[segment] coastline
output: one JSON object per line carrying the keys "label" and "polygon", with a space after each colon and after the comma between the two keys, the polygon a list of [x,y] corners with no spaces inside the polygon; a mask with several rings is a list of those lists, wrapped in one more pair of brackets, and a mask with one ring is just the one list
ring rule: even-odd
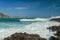
{"label": "coastline", "polygon": [[[8,32],[8,33],[12,33],[13,31],[16,31],[13,34],[11,34],[12,35],[18,32],[17,31],[22,31],[19,33],[18,34],[20,34],[22,32],[26,31],[26,34],[31,35],[29,34],[31,32],[32,35],[36,35],[36,34],[33,33],[38,33],[37,35],[41,36],[39,38],[41,38],[41,40],[48,40],[42,36],[45,36],[45,37],[47,36],[48,37],[46,34],[47,34],[46,32],[50,33],[48,31],[49,31],[49,29],[47,30],[47,28],[51,26],[51,27],[55,25],[58,25],[59,24],[59,22],[54,22],[54,21],[51,22],[51,21],[36,21],[36,22],[32,22],[30,21],[31,23],[29,25],[27,25],[26,26],[24,25],[24,28],[23,28],[22,29],[20,28],[20,29],[16,29],[16,28],[18,25],[16,25],[17,23],[15,23],[16,26],[14,26],[14,23],[13,23],[13,26],[11,26],[12,29],[10,29],[10,30],[8,29],[9,31],[6,31],[6,32]],[[7,19],[5,18],[5,19],[3,18],[4,20],[6,19],[6,20],[8,19],[10,20],[8,23],[11,21],[10,19],[12,19],[14,21],[15,18],[7,18]],[[1,32],[4,33],[5,31],[4,28]],[[20,24],[22,25],[19,20],[19,26]],[[7,40],[9,36],[8,37],[6,37],[7,39],[4,39],[4,40]],[[15,27],[15,30],[12,27]],[[22,22],[24,24],[25,22]],[[12,25],[12,24],[9,24],[9,25]],[[18,21],[16,20],[16,22]],[[27,21],[26,23],[28,23]],[[3,30],[4,32],[2,32]],[[28,31],[29,33],[27,33]],[[22,33],[23,35],[24,33]],[[7,25],[6,23],[5,24]],[[9,35],[9,34],[6,34]],[[49,25],[51,25],[49,26]],[[10,31],[10,30],[12,30]],[[39,31],[39,30],[41,30]],[[29,31],[31,31],[29,32]],[[41,32],[41,31],[43,31]],[[17,36],[17,37],[19,37]],[[34,20],[34,19],[33,19]],[[11,23],[12,23],[12,22]],[[46,22],[46,23],[45,23]],[[42,23],[42,24],[41,24]],[[43,24],[43,25],[42,25]],[[18,28],[19,28],[19,27]],[[45,33],[45,34],[44,33]],[[4,34],[3,34],[4,35]],[[37,37],[36,37],[37,38]],[[37,40],[38,40],[38,39]]]}

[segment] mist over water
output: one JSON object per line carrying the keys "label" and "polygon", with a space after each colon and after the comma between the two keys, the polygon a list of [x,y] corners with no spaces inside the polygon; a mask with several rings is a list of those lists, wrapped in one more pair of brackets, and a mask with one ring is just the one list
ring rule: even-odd
{"label": "mist over water", "polygon": [[[3,40],[3,38],[7,37],[15,33],[18,32],[19,34],[20,32],[24,33],[25,32],[29,33],[29,34],[37,34],[40,35],[42,38],[47,38],[48,39],[50,36],[55,36],[52,34],[56,32],[52,32],[48,30],[47,28],[52,26],[57,26],[60,25],[60,23],[59,22],[55,22],[55,21],[49,21],[49,20],[47,20],[46,19],[44,20],[43,19],[41,20],[41,18],[40,19],[27,19],[27,20],[25,19],[25,21],[20,21],[20,20],[22,20],[22,19],[19,19],[19,22],[17,21],[16,22],[0,22],[0,39]],[[30,21],[30,20],[33,20],[33,21]],[[29,20],[28,22],[27,20]],[[40,20],[40,21],[39,20]],[[42,20],[43,20],[43,21]]]}

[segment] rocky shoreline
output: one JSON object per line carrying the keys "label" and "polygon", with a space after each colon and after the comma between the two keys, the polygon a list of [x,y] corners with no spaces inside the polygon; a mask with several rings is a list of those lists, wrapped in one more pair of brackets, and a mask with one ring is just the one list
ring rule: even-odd
{"label": "rocky shoreline", "polygon": [[52,31],[52,32],[56,31],[56,33],[54,35],[56,36],[51,36],[49,40],[60,40],[60,26],[53,26],[48,28],[46,29],[48,29]]}
{"label": "rocky shoreline", "polygon": [[36,34],[32,34],[24,33],[17,33],[13,34],[9,37],[3,39],[6,40],[47,40],[45,38],[41,38],[40,36]]}
{"label": "rocky shoreline", "polygon": [[[6,38],[3,39],[6,40],[48,40],[44,38],[41,38],[38,34],[34,34],[22,33],[16,33],[14,34],[13,34],[10,36]],[[55,36],[52,36],[48,39],[50,40],[60,40],[60,26],[53,26],[48,28],[46,28],[52,31],[53,32],[57,31],[55,32],[57,33],[53,34]]]}
{"label": "rocky shoreline", "polygon": [[[3,39],[5,40],[48,40],[46,39],[41,37],[37,34],[33,34],[23,33],[17,33],[13,34],[10,36],[6,38]],[[55,36],[52,36],[48,39],[51,40],[60,40],[60,26],[53,26],[48,28],[46,28],[52,31],[53,32],[57,31],[55,32],[57,33],[53,34]]]}
{"label": "rocky shoreline", "polygon": [[60,22],[60,18],[54,18],[50,19],[50,21],[55,21]]}

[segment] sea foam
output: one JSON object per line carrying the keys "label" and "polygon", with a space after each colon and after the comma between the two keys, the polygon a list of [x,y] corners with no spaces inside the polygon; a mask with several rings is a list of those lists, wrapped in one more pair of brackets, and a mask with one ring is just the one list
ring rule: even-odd
{"label": "sea foam", "polygon": [[46,18],[37,18],[33,19],[20,19],[20,21],[48,21],[50,19]]}
{"label": "sea foam", "polygon": [[[55,35],[52,35],[56,32],[52,32],[47,29],[47,28],[52,26],[56,26],[60,25],[60,23],[58,22],[50,21],[49,22],[50,18],[46,19],[37,18],[33,19],[29,19],[25,20],[25,19],[22,21],[27,21],[25,22],[29,21],[29,22],[33,21],[35,21],[29,24],[25,25],[22,25],[26,23],[23,22],[21,25],[21,23],[17,25],[16,26],[16,22],[15,24],[10,24],[8,23],[9,26],[13,26],[12,27],[6,28],[0,28],[0,39],[3,40],[4,38],[9,36],[17,32],[20,33],[20,32],[24,33],[25,32],[31,34],[37,34],[41,36],[39,37],[46,38],[48,39],[46,40],[50,39],[48,38]],[[2,23],[2,24],[6,24],[7,25],[6,23]],[[22,19],[20,20],[21,21],[23,20]],[[0,23],[0,25],[1,25],[1,24]],[[19,27],[18,28],[18,26],[19,26]],[[24,27],[21,27],[22,26]]]}
{"label": "sea foam", "polygon": [[4,28],[0,29],[0,38],[2,39],[11,35],[17,32],[20,33],[18,32],[23,32],[21,33],[26,32],[30,34],[38,34],[43,38],[47,38],[47,40],[50,36],[54,36],[53,33],[55,32],[48,32],[50,31],[46,28],[48,27],[55,26],[53,25],[57,26],[60,25],[60,23],[51,21],[47,22],[49,21],[45,22],[33,22],[30,24],[26,25],[23,27],[18,27],[20,28],[16,27],[7,28],[3,29]]}

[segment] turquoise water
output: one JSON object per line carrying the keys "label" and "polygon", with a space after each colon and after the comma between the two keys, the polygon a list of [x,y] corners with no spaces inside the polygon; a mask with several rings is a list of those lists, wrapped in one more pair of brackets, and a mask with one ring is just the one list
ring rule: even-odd
{"label": "turquoise water", "polygon": [[19,22],[19,19],[21,18],[0,18],[0,22]]}
{"label": "turquoise water", "polygon": [[33,22],[28,22],[22,21],[21,23],[20,18],[0,18],[0,28],[5,28],[16,27],[22,27],[31,23]]}
{"label": "turquoise water", "polygon": [[16,27],[24,27],[22,26],[27,25],[31,23],[32,22],[26,22],[28,23],[24,22],[0,22],[0,28],[5,28]]}

